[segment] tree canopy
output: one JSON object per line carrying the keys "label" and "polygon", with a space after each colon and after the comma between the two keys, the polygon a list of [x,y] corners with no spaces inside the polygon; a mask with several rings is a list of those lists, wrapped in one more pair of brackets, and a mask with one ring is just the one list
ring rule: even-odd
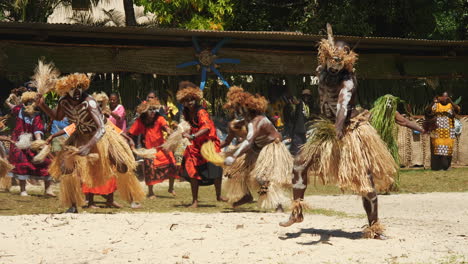
{"label": "tree canopy", "polygon": [[135,0],[135,4],[144,6],[145,10],[155,13],[159,20],[160,26],[193,29],[282,31],[296,31],[314,34],[323,33],[324,25],[328,22],[332,24],[337,34],[360,36],[378,36],[412,38],[447,39],[466,39],[468,24],[468,2],[464,0],[360,0],[299,0],[295,1],[285,0],[252,0],[246,1],[224,0],[164,0],[159,1],[147,0]]}
{"label": "tree canopy", "polygon": [[[332,24],[336,33],[341,35],[441,39],[465,40],[468,36],[468,1],[464,0],[306,0],[181,0],[133,0],[134,4],[144,7],[146,12],[154,13],[157,21],[155,26],[191,29],[233,30],[274,31],[295,31],[314,34],[322,34],[324,30],[324,25],[328,22]],[[0,0],[0,19],[14,21],[45,22],[59,2],[70,4],[75,1],[82,1],[94,2],[107,0]],[[121,0],[130,8],[132,0]]]}

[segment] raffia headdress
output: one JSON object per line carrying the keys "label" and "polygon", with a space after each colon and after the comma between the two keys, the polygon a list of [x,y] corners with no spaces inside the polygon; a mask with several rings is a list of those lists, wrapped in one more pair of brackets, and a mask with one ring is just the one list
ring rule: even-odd
{"label": "raffia headdress", "polygon": [[229,90],[226,96],[228,101],[224,104],[223,108],[229,111],[235,111],[236,108],[240,107],[241,103],[246,99],[248,95],[244,90],[243,88],[236,86],[232,86]]}
{"label": "raffia headdress", "polygon": [[258,94],[254,95],[247,92],[245,92],[246,96],[244,100],[241,104],[241,106],[246,108],[247,110],[254,111],[258,113],[265,113],[267,109],[268,105],[268,101],[265,97]]}
{"label": "raffia headdress", "polygon": [[21,96],[21,102],[24,103],[25,103],[30,100],[35,100],[36,98],[37,93],[36,92],[28,91],[29,92],[24,92]]}
{"label": "raffia headdress", "polygon": [[151,109],[160,109],[161,107],[160,101],[157,99],[150,99],[152,100],[145,101],[141,103],[141,104],[137,106],[136,112],[140,115],[146,112]]}
{"label": "raffia headdress", "polygon": [[354,65],[358,58],[358,55],[353,51],[346,45],[336,45],[334,40],[333,33],[331,25],[327,23],[327,39],[323,39],[319,42],[318,53],[318,64],[326,67],[328,59],[335,58],[342,60],[344,65],[343,68],[352,73]]}
{"label": "raffia headdress", "polygon": [[80,73],[73,73],[75,74],[70,74],[61,78],[56,81],[55,86],[55,91],[61,96],[63,96],[73,89],[79,86],[85,91],[88,90],[90,84],[90,80],[88,76],[86,74]]}
{"label": "raffia headdress", "polygon": [[203,97],[203,92],[199,87],[192,83],[187,81],[184,81],[179,83],[179,89],[176,95],[176,97],[177,101],[181,102],[181,103],[185,101],[190,98],[191,99],[195,99],[193,100],[200,101]]}

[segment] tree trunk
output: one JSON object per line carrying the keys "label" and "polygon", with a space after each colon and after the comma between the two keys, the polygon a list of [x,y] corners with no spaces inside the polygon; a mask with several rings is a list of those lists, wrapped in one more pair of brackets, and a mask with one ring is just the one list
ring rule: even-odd
{"label": "tree trunk", "polygon": [[133,4],[133,0],[123,0],[123,3],[125,12],[125,16],[126,26],[136,26],[137,24],[134,11]]}

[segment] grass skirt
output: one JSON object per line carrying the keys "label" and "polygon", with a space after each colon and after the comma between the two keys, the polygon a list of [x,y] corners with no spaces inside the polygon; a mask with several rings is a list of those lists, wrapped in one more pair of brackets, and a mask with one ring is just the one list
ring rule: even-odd
{"label": "grass skirt", "polygon": [[261,149],[259,154],[252,150],[238,157],[232,165],[224,168],[224,174],[228,179],[225,184],[225,188],[226,196],[231,204],[244,196],[250,194],[250,190],[261,190],[261,186],[267,186],[266,194],[261,194],[258,201],[260,207],[264,209],[275,209],[279,204],[284,205],[290,201],[286,193],[286,189],[290,188],[292,179],[293,159],[286,147],[280,142],[272,142]]}
{"label": "grass skirt", "polygon": [[0,178],[6,178],[7,174],[15,167],[11,164],[10,164],[8,160],[4,158],[0,157]]}
{"label": "grass skirt", "polygon": [[381,139],[376,131],[368,121],[370,112],[366,111],[352,119],[346,129],[344,137],[340,140],[336,140],[334,124],[328,120],[319,120],[312,127],[312,133],[308,141],[302,148],[295,160],[295,169],[305,168],[310,165],[307,172],[309,177],[317,177],[325,184],[333,183],[338,185],[343,190],[349,190],[362,195],[374,190],[368,175],[372,175],[376,191],[385,191],[389,189],[393,182],[393,178],[397,172],[397,166],[385,143]]}
{"label": "grass skirt", "polygon": [[123,198],[129,202],[133,201],[138,202],[144,198],[144,193],[134,173],[136,167],[136,163],[132,152],[130,148],[123,137],[113,129],[112,125],[105,125],[106,133],[91,150],[87,156],[81,156],[76,154],[79,147],[87,143],[93,135],[91,134],[81,134],[76,132],[68,138],[62,151],[57,154],[49,168],[50,175],[55,179],[61,181],[61,185],[60,200],[64,206],[70,206],[75,203],[78,206],[82,205],[84,199],[81,190],[81,182],[92,188],[104,185],[111,177],[115,175],[117,180],[118,189]]}

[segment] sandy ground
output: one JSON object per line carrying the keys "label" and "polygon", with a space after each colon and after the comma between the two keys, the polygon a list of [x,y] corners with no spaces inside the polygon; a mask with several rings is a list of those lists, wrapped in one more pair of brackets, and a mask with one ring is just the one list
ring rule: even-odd
{"label": "sandy ground", "polygon": [[362,227],[366,222],[360,200],[354,196],[311,196],[307,198],[311,206],[345,212],[348,216],[335,217],[307,214],[303,223],[287,228],[278,227],[278,222],[286,219],[288,214],[252,213],[217,213],[213,214],[179,213],[92,214],[66,215],[40,215],[0,216],[0,263],[468,263],[468,192],[462,193],[439,193],[380,196],[380,210],[382,222],[387,226],[388,240],[383,241],[360,239]]}

